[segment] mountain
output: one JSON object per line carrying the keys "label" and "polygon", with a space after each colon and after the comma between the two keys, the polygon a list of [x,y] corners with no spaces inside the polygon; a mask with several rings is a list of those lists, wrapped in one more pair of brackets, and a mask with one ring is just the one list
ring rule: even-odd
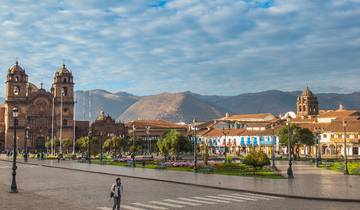
{"label": "mountain", "polygon": [[287,112],[294,109],[296,104],[296,98],[301,92],[297,91],[293,92],[286,92],[275,90],[266,91],[255,93],[250,93],[242,94],[235,96],[207,96],[196,94],[193,96],[200,98],[214,106],[219,107],[223,112],[227,112],[231,114],[254,113],[272,113],[277,114]]}
{"label": "mountain", "polygon": [[[115,119],[122,120],[145,119],[156,118],[174,121],[184,121],[189,122],[195,117],[199,120],[207,120],[223,116],[223,113],[237,114],[256,113],[269,113],[278,114],[290,111],[296,111],[296,102],[297,96],[302,93],[299,91],[288,92],[276,90],[272,90],[255,93],[249,93],[233,96],[211,95],[202,95],[188,91],[179,93],[164,93],[156,95],[140,97],[124,92],[119,92],[113,93],[103,90],[92,90],[90,91],[76,91],[77,102],[76,107],[76,118],[79,120],[88,120],[89,104],[89,92],[91,96],[91,119],[94,120],[101,110],[109,114]],[[344,104],[346,109],[355,109],[360,110],[360,91],[348,94],[328,93],[316,93],[319,101],[320,109],[337,109],[340,103]]]}
{"label": "mountain", "polygon": [[204,121],[216,118],[223,116],[223,113],[215,107],[210,105],[206,102],[194,96],[188,92],[183,92],[181,93],[163,93],[161,94],[143,97],[138,101],[129,107],[125,112],[120,115],[119,120],[126,121],[141,119],[162,119],[177,122],[191,122],[195,118],[200,121]]}
{"label": "mountain", "polygon": [[124,92],[119,92],[113,93],[103,90],[95,89],[97,90],[83,91],[76,91],[76,119],[81,120],[89,120],[89,98],[91,103],[91,120],[97,119],[96,118],[100,112],[100,111],[104,111],[115,119],[119,117],[121,113],[122,113],[130,106],[137,101],[140,97]]}
{"label": "mountain", "polygon": [[[269,113],[278,114],[290,111],[296,111],[296,104],[297,98],[301,93],[301,91],[286,92],[277,90],[271,90],[255,93],[248,93],[235,96],[207,96],[192,93],[194,96],[200,98],[205,101],[214,106],[219,107],[220,110],[233,114],[262,113]],[[338,108],[340,104],[344,105],[346,109],[353,109],[360,110],[360,91],[348,94],[328,93],[320,93],[316,94],[319,102],[319,108],[325,110]]]}

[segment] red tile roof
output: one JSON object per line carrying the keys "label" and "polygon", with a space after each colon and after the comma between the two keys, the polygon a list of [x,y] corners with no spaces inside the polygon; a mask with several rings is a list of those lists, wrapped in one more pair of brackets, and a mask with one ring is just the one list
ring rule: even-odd
{"label": "red tile roof", "polygon": [[171,122],[163,120],[137,120],[133,121],[126,123],[126,126],[130,128],[131,128],[134,124],[136,128],[146,128],[144,127],[149,126],[152,128],[188,128],[188,126],[186,125],[181,125]]}
{"label": "red tile roof", "polygon": [[[277,118],[272,114],[270,113],[261,113],[259,114],[244,114],[232,115],[221,118],[220,120],[240,121],[250,121],[248,122],[255,121],[270,121]],[[264,119],[268,117],[272,118],[270,119]]]}

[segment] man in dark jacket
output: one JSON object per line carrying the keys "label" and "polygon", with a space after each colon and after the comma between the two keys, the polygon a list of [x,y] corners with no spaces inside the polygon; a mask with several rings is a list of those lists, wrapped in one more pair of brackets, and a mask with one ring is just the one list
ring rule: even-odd
{"label": "man in dark jacket", "polygon": [[115,184],[112,185],[111,190],[111,197],[113,197],[114,202],[113,206],[113,210],[118,209],[116,210],[120,210],[121,195],[123,190],[123,187],[121,183],[121,179],[119,178],[117,178]]}

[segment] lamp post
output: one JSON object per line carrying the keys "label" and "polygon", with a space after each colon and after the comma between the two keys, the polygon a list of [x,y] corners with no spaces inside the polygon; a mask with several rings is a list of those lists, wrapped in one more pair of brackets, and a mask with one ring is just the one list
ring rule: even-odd
{"label": "lamp post", "polygon": [[194,119],[193,118],[193,122],[194,136],[194,166],[193,170],[196,174],[197,170],[197,143],[196,128],[196,124],[198,122]]}
{"label": "lamp post", "polygon": [[88,135],[88,163],[91,164],[91,145],[92,133],[91,128],[89,128]]}
{"label": "lamp post", "polygon": [[272,158],[272,167],[275,168],[275,140],[276,142],[274,130],[275,129],[275,125],[273,124],[271,124],[272,134],[272,156],[271,154]]}
{"label": "lamp post", "polygon": [[151,142],[149,137],[150,133],[150,126],[146,126],[146,132],[148,144],[148,152],[150,156],[151,154]]}
{"label": "lamp post", "polygon": [[132,143],[133,149],[131,157],[132,157],[132,166],[134,167],[136,166],[135,159],[135,134],[136,128],[135,124],[133,124],[132,129],[133,137],[133,141]]}
{"label": "lamp post", "polygon": [[103,164],[103,134],[101,130],[100,133],[100,164]]}
{"label": "lamp post", "polygon": [[347,175],[349,174],[348,169],[347,151],[346,136],[346,129],[347,123],[343,118],[343,134],[344,150],[344,155],[345,163],[344,174]]}
{"label": "lamp post", "polygon": [[227,160],[227,157],[226,159],[227,155],[227,137],[226,139],[227,135],[224,128],[222,128],[222,132],[225,138],[224,143],[225,141],[224,148],[224,156],[225,160],[224,160],[226,164]]}
{"label": "lamp post", "polygon": [[18,109],[19,108],[15,107],[12,109],[13,113],[13,118],[14,122],[13,127],[13,158],[12,175],[11,192],[12,193],[16,193],[18,192],[17,188],[16,179],[16,168],[17,170],[16,161],[17,155],[16,134],[16,130],[18,123]]}
{"label": "lamp post", "polygon": [[288,154],[289,166],[287,170],[287,174],[289,179],[295,178],[294,177],[292,167],[292,162],[291,151],[291,147],[290,140],[291,136],[290,131],[291,133],[290,124],[290,117],[288,114],[287,118],[288,132]]}
{"label": "lamp post", "polygon": [[316,152],[315,157],[315,165],[317,169],[319,167],[320,157],[320,140],[319,142],[320,129],[316,127],[315,128],[315,150],[316,148],[315,154]]}
{"label": "lamp post", "polygon": [[25,134],[24,149],[24,161],[27,162],[28,160],[28,148],[27,144],[29,137],[29,129],[30,131],[29,123],[30,119],[29,121],[29,116],[26,116],[25,119],[26,123]]}

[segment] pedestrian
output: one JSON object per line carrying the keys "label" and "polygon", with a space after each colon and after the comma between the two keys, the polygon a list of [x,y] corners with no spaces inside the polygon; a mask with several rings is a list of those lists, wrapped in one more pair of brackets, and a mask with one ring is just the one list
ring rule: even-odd
{"label": "pedestrian", "polygon": [[112,197],[114,202],[113,206],[113,210],[118,209],[116,210],[120,210],[121,194],[122,196],[123,187],[121,183],[121,179],[120,178],[116,178],[116,182],[112,185],[111,190],[110,197]]}

